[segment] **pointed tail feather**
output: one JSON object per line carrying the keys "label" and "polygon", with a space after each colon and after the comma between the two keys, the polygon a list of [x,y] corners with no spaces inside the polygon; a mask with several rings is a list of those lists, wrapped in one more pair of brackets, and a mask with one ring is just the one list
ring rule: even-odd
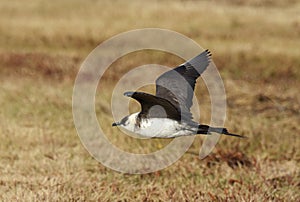
{"label": "pointed tail feather", "polygon": [[198,129],[197,134],[210,134],[210,132],[215,132],[217,133],[226,135],[231,136],[242,138],[246,138],[247,137],[240,135],[227,132],[229,131],[225,128],[221,128],[211,127],[207,125],[201,125],[203,124],[199,125],[198,124]]}

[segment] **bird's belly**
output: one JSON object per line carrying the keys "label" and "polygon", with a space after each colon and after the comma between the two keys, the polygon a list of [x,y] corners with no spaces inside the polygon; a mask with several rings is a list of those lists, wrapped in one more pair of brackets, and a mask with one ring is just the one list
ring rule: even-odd
{"label": "bird's belly", "polygon": [[143,120],[141,121],[140,125],[141,126],[136,129],[135,133],[145,137],[169,138],[181,136],[194,134],[194,131],[193,131],[185,125],[181,124],[177,121],[171,119],[163,118],[149,118],[151,119]]}

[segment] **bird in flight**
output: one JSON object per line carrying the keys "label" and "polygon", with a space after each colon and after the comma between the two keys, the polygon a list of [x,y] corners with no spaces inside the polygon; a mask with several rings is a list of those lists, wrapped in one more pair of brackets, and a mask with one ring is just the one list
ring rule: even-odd
{"label": "bird in flight", "polygon": [[229,133],[226,128],[211,127],[207,125],[201,124],[194,122],[190,110],[194,93],[195,84],[197,79],[207,68],[211,60],[211,54],[209,50],[202,51],[202,53],[179,66],[161,75],[156,81],[156,95],[154,95],[142,92],[125,92],[124,95],[132,98],[139,102],[141,106],[141,111],[124,117],[120,122],[113,123],[112,126],[119,126],[142,137],[151,138],[172,138],[182,136],[201,134],[209,135],[213,132],[226,135],[238,137],[242,138],[243,136],[237,134]]}

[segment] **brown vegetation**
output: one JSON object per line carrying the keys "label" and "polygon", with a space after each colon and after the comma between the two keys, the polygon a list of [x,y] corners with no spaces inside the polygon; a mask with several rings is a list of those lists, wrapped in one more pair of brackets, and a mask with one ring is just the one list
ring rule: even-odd
{"label": "brown vegetation", "polygon": [[[14,0],[0,2],[0,105],[0,151],[0,201],[38,201],[42,200],[57,201],[203,201],[300,201],[300,154],[299,149],[300,97],[299,93],[300,79],[300,20],[299,16],[300,4],[294,0],[278,0],[248,1],[236,0],[208,1],[177,1],[145,2],[133,1],[129,3],[122,1],[84,1],[78,0],[51,1],[31,0],[24,2]],[[175,30],[186,35],[212,51],[213,59],[221,74],[225,85],[227,96],[227,112],[226,125],[230,130],[248,136],[246,140],[222,136],[214,151],[204,160],[198,159],[199,149],[204,137],[197,137],[189,150],[181,159],[171,166],[158,172],[142,175],[122,174],[106,168],[90,156],[80,142],[73,124],[72,109],[72,93],[74,81],[80,66],[87,54],[101,42],[120,32],[142,27],[158,27]],[[174,66],[183,61],[173,55],[156,51],[139,51],[125,56],[114,63],[105,74],[103,85],[107,91],[96,94],[96,108],[100,124],[108,134],[109,141],[125,150],[140,153],[155,151],[168,144],[170,140],[141,140],[126,136],[119,131],[111,128],[112,118],[110,106],[111,91],[120,77],[129,70],[139,65],[153,63]],[[195,92],[200,99],[201,121],[208,124],[210,120],[210,102],[208,94],[200,79]]]}

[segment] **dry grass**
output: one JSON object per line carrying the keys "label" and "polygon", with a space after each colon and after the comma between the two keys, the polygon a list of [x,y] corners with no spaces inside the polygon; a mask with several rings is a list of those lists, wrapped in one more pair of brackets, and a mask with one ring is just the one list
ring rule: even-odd
{"label": "dry grass", "polygon": [[[191,1],[133,2],[87,1],[76,0],[52,1],[30,0],[25,3],[17,1],[1,1],[0,6],[0,105],[0,150],[0,201],[38,201],[42,200],[55,201],[135,201],[184,201],[300,201],[300,154],[299,149],[300,97],[299,93],[300,79],[300,17],[298,13],[300,4],[295,0],[256,1],[224,0],[219,3],[215,1]],[[171,166],[158,172],[144,175],[133,175],[121,174],[106,168],[93,159],[82,146],[73,125],[71,100],[74,80],[81,63],[88,53],[102,41],[120,32],[142,27],[159,27],[175,30],[188,36],[213,52],[213,58],[223,78],[227,93],[228,108],[226,126],[233,131],[249,136],[246,140],[222,137],[212,154],[204,160],[199,160],[197,154],[204,137],[197,137],[188,152],[177,162]],[[111,128],[112,117],[110,106],[111,90],[121,76],[130,69],[141,64],[156,63],[173,66],[181,62],[178,58],[165,53],[150,51],[142,51],[127,55],[114,63],[106,73],[102,85],[106,86],[107,91],[97,95],[97,111],[101,124],[109,134],[112,142],[128,151],[143,152],[154,151],[168,143],[168,140],[137,140],[123,135],[118,131]],[[200,102],[202,121],[208,123],[210,119],[210,101],[204,85],[200,81],[196,92],[198,96],[204,94]]]}

